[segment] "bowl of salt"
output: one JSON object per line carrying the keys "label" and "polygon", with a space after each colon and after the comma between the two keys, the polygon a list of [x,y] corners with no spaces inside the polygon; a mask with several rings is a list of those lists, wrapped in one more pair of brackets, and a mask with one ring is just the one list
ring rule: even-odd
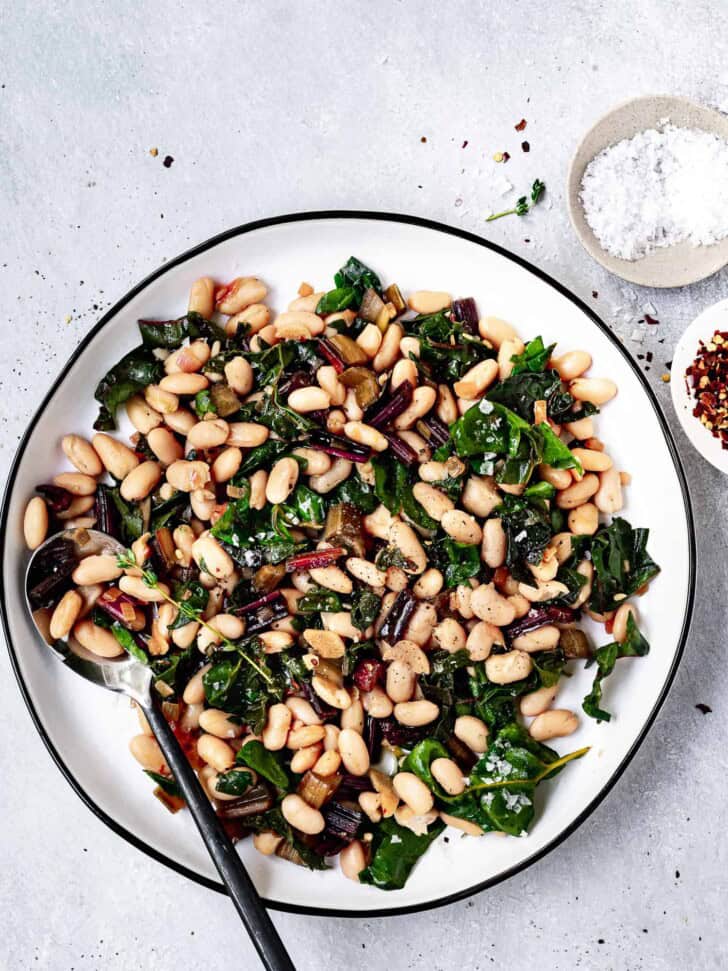
{"label": "bowl of salt", "polygon": [[568,174],[567,193],[570,217],[580,242],[594,259],[616,275],[635,284],[662,288],[683,286],[708,277],[728,263],[728,116],[680,97],[648,96],[629,100],[610,111],[586,133],[572,160]]}

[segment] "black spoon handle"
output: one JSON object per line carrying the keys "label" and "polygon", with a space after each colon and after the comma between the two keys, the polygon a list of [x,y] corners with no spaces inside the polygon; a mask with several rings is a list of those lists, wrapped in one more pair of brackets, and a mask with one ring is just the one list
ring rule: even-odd
{"label": "black spoon handle", "polygon": [[233,902],[266,969],[270,971],[297,971],[294,966],[260,898],[256,889],[241,860],[173,732],[159,708],[153,703],[143,709],[168,764],[183,795],[197,827]]}

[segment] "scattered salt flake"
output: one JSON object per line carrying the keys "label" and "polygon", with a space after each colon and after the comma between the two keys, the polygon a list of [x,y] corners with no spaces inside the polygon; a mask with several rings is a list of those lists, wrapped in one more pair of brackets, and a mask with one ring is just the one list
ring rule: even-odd
{"label": "scattered salt flake", "polygon": [[657,309],[654,304],[650,301],[646,302],[642,309],[644,314],[649,314],[655,316],[657,313]]}
{"label": "scattered salt flake", "polygon": [[643,330],[635,329],[630,336],[630,340],[636,343],[643,343],[645,335]]}
{"label": "scattered salt flake", "polygon": [[660,128],[648,129],[603,150],[586,167],[580,193],[586,220],[605,250],[618,258],[635,261],[656,250],[687,241],[693,246],[712,245],[728,236],[728,142],[712,133],[667,124]]}

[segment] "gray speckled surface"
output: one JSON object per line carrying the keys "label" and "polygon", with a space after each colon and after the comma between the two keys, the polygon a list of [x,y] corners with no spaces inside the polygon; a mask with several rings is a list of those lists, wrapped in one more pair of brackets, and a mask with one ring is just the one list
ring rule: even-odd
{"label": "gray speckled surface", "polygon": [[[74,345],[108,305],[162,261],[218,231],[250,219],[294,210],[345,207],[411,212],[472,230],[527,256],[594,306],[634,353],[654,352],[649,378],[672,422],[669,388],[659,380],[678,335],[695,314],[726,293],[726,272],[682,292],[650,292],[624,286],[596,265],[581,249],[568,223],[563,194],[569,156],[584,130],[614,103],[637,94],[668,92],[728,104],[728,10],[702,0],[682,7],[666,0],[595,2],[349,2],[142,3],[40,2],[4,6],[0,48],[0,203],[4,226],[0,269],[3,349],[0,442],[4,468],[33,409]],[[728,715],[724,685],[726,521],[726,481],[695,454],[677,431],[694,501],[700,551],[699,590],[691,637],[675,685],[649,737],[611,796],[567,843],[526,872],[470,900],[420,916],[353,921],[278,915],[274,918],[301,969],[384,966],[393,970],[467,968],[717,969],[728,965],[724,923],[728,862],[723,805]],[[2,867],[0,965],[12,969],[149,969],[258,967],[226,900],[191,884],[124,844],[85,809],[54,767],[29,720],[3,652],[0,657]],[[537,175],[548,184],[548,200],[528,218],[484,224],[489,207],[519,195]],[[637,324],[652,301],[659,326]],[[506,148],[513,156],[506,166],[493,164],[492,154]],[[501,200],[497,184],[505,177],[516,190]],[[529,121],[523,136],[513,130],[521,116]]]}

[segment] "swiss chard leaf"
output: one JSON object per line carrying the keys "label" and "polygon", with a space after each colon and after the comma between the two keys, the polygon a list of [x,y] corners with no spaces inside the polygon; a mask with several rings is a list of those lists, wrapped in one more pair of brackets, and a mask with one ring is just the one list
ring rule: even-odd
{"label": "swiss chard leaf", "polygon": [[415,361],[419,369],[427,377],[438,381],[451,382],[457,381],[470,368],[481,361],[495,356],[495,352],[479,339],[466,332],[462,324],[443,312],[421,316],[407,322],[408,331],[418,337],[420,344],[420,355]]}
{"label": "swiss chard leaf", "polygon": [[374,488],[363,481],[359,475],[353,474],[333,490],[332,496],[334,504],[341,503],[350,503],[364,513],[369,514],[377,508],[379,501]]}
{"label": "swiss chard leaf", "polygon": [[326,503],[323,497],[303,484],[299,484],[286,502],[280,507],[282,516],[287,523],[292,525],[317,526],[323,526],[326,516]]}
{"label": "swiss chard leaf", "polygon": [[153,659],[150,665],[155,677],[155,682],[161,682],[173,690],[175,695],[179,696],[192,675],[199,667],[199,663],[202,658],[194,643],[189,648],[177,653],[172,653]]}
{"label": "swiss chard leaf", "polygon": [[329,314],[357,306],[361,298],[357,299],[357,290],[352,286],[347,286],[343,287],[338,287],[327,292],[319,300],[316,309],[316,314]]}
{"label": "swiss chard leaf", "polygon": [[431,668],[429,673],[420,676],[420,687],[425,698],[436,703],[440,710],[437,720],[428,727],[432,735],[444,740],[451,736],[456,714],[455,707],[458,697],[463,694],[462,687],[468,683],[464,669],[472,663],[468,650],[462,649],[452,653],[442,650],[433,651],[429,655]]}
{"label": "swiss chard leaf", "polygon": [[562,758],[553,750],[531,738],[523,727],[514,722],[504,726],[471,771],[471,785],[469,792],[475,795],[492,828],[518,837],[526,834],[534,816],[533,791],[540,782],[555,775],[567,761],[585,754],[587,750],[580,750]]}
{"label": "swiss chard leaf", "polygon": [[144,528],[143,516],[140,508],[137,503],[124,500],[118,487],[112,487],[100,483],[98,490],[103,491],[113,504],[118,514],[122,540],[126,546],[130,546],[134,540],[138,539],[142,535]]}
{"label": "swiss chard leaf", "polygon": [[361,587],[353,592],[351,599],[352,603],[351,616],[351,620],[353,625],[360,630],[364,630],[372,624],[378,615],[381,605],[381,599],[372,591],[365,587]]}
{"label": "swiss chard leaf", "polygon": [[177,584],[174,589],[174,599],[182,606],[173,622],[167,625],[169,630],[178,629],[188,624],[195,614],[203,612],[208,603],[208,592],[198,580],[191,580],[183,584]]}
{"label": "swiss chard leaf", "polygon": [[253,784],[253,776],[248,772],[237,769],[232,769],[218,775],[215,785],[216,791],[227,795],[238,796],[242,796],[248,788]]}
{"label": "swiss chard leaf", "polygon": [[225,329],[204,318],[198,313],[193,312],[174,320],[163,321],[139,319],[138,324],[143,343],[146,347],[155,348],[175,349],[180,347],[187,338],[194,339],[205,337],[225,342],[227,338]]}
{"label": "swiss chard leaf", "polygon": [[[261,732],[265,724],[267,703],[273,699],[279,700],[283,689],[271,678],[272,684],[264,680],[258,670],[240,656],[218,653],[213,660],[212,666],[203,674],[203,684],[207,703],[211,707],[220,709],[237,716],[256,733]],[[266,665],[264,657],[259,652],[256,658],[256,665],[260,668]]]}
{"label": "swiss chard leaf", "polygon": [[389,454],[380,454],[373,457],[371,461],[375,475],[374,493],[381,503],[394,515],[404,512],[406,516],[418,525],[426,529],[435,529],[438,523],[429,516],[414,497],[412,490],[417,478],[416,471],[408,467]]}
{"label": "swiss chard leaf", "polygon": [[252,740],[245,743],[239,750],[236,757],[236,762],[240,765],[245,765],[252,769],[281,790],[288,790],[290,783],[288,775],[282,764],[280,757],[275,753],[266,749],[260,741]]}
{"label": "swiss chard leaf", "polygon": [[497,732],[507,724],[515,721],[516,711],[516,702],[519,697],[539,687],[539,677],[533,670],[527,678],[520,681],[504,685],[491,682],[486,675],[484,663],[480,662],[475,665],[469,680],[470,695],[473,699],[473,712],[486,723],[492,734]]}
{"label": "swiss chard leaf", "polygon": [[211,534],[222,543],[236,562],[245,567],[256,568],[264,563],[277,564],[294,554],[302,546],[293,537],[282,516],[278,515],[276,510],[268,507],[262,510],[252,510],[249,505],[248,495],[228,504],[227,508],[211,529]]}
{"label": "swiss chard leaf", "polygon": [[337,289],[352,288],[355,293],[356,306],[360,303],[365,289],[372,288],[380,293],[383,286],[377,274],[355,257],[351,256],[345,265],[340,268],[335,275],[334,279]]}
{"label": "swiss chard leaf", "polygon": [[594,414],[599,410],[589,402],[577,402],[569,392],[563,389],[558,373],[551,369],[541,372],[525,370],[511,374],[507,379],[491,388],[487,394],[488,399],[506,406],[529,423],[533,418],[535,401],[546,400],[548,417],[557,423],[568,422]]}
{"label": "swiss chard leaf", "polygon": [[234,485],[240,486],[243,480],[259,469],[264,468],[270,469],[280,457],[289,452],[291,447],[288,442],[275,439],[269,439],[265,443],[250,450],[244,458],[238,471],[232,481]]}
{"label": "swiss chard leaf", "polygon": [[434,760],[440,758],[450,759],[451,755],[445,747],[438,739],[429,737],[424,739],[417,743],[405,759],[401,767],[401,771],[412,772],[424,782],[437,798],[444,802],[451,802],[454,798],[449,795],[435,779],[431,771],[431,765]]}
{"label": "swiss chard leaf", "polygon": [[638,628],[631,613],[627,620],[627,633],[624,643],[615,642],[602,646],[595,651],[592,660],[597,666],[597,670],[591,690],[584,700],[582,706],[586,714],[598,721],[611,721],[611,714],[600,707],[602,695],[602,682],[614,669],[617,660],[626,657],[645,656],[649,651],[649,644]]}
{"label": "swiss chard leaf", "polygon": [[533,372],[543,372],[556,345],[552,344],[548,346],[544,346],[541,336],[538,336],[527,344],[524,350],[521,354],[515,355],[510,359],[513,363],[512,374],[517,374],[524,371]]}
{"label": "swiss chard leaf", "polygon": [[541,501],[505,494],[501,505],[496,510],[506,535],[507,542],[506,563],[514,577],[524,582],[532,582],[532,577],[525,564],[539,564],[552,535],[551,523],[547,506]]}
{"label": "swiss chard leaf", "polygon": [[149,385],[157,383],[164,374],[162,363],[155,357],[151,348],[141,345],[128,353],[112,368],[104,376],[96,387],[94,396],[100,405],[100,411],[93,428],[103,431],[113,430],[116,426],[116,412],[119,406]]}
{"label": "swiss chard leaf", "polygon": [[324,612],[337,612],[342,610],[341,600],[338,594],[333,591],[319,587],[311,587],[297,602],[296,607],[297,613],[307,614]]}
{"label": "swiss chard leaf", "polygon": [[466,583],[470,579],[479,575],[482,567],[479,547],[456,542],[450,536],[444,536],[425,544],[428,557],[432,566],[440,570],[443,575],[445,588],[451,588]]}
{"label": "swiss chard leaf", "polygon": [[498,481],[503,483],[518,484],[527,482],[540,458],[540,442],[531,426],[515,412],[504,406],[484,398],[477,405],[470,408],[450,427],[451,435],[457,454],[463,457],[479,457],[474,469],[481,474],[495,474]]}
{"label": "swiss chard leaf", "polygon": [[174,495],[170,498],[153,504],[150,518],[149,531],[153,533],[162,527],[175,520],[180,522],[187,517],[182,515],[186,512],[189,502],[189,494],[181,492]]}
{"label": "swiss chard leaf", "polygon": [[439,819],[432,823],[425,835],[417,836],[409,829],[401,826],[391,817],[381,821],[374,829],[374,836],[372,844],[373,854],[369,866],[358,875],[361,883],[373,885],[384,890],[401,889],[405,884],[415,864],[444,829],[444,824]]}
{"label": "swiss chard leaf", "polygon": [[111,631],[115,638],[125,651],[137,660],[144,664],[148,664],[149,658],[146,651],[139,645],[131,632],[125,627],[117,621],[111,625]]}
{"label": "swiss chard leaf", "polygon": [[642,528],[634,528],[624,519],[616,517],[609,526],[601,526],[593,537],[591,544],[591,556],[594,569],[594,577],[589,606],[594,612],[601,613],[616,609],[623,600],[636,592],[660,572],[660,568],[652,559],[647,550],[649,530]]}
{"label": "swiss chard leaf", "polygon": [[580,475],[583,471],[580,463],[568,448],[556,435],[548,424],[544,422],[535,426],[534,431],[541,441],[540,456],[540,461],[556,469],[575,469]]}

